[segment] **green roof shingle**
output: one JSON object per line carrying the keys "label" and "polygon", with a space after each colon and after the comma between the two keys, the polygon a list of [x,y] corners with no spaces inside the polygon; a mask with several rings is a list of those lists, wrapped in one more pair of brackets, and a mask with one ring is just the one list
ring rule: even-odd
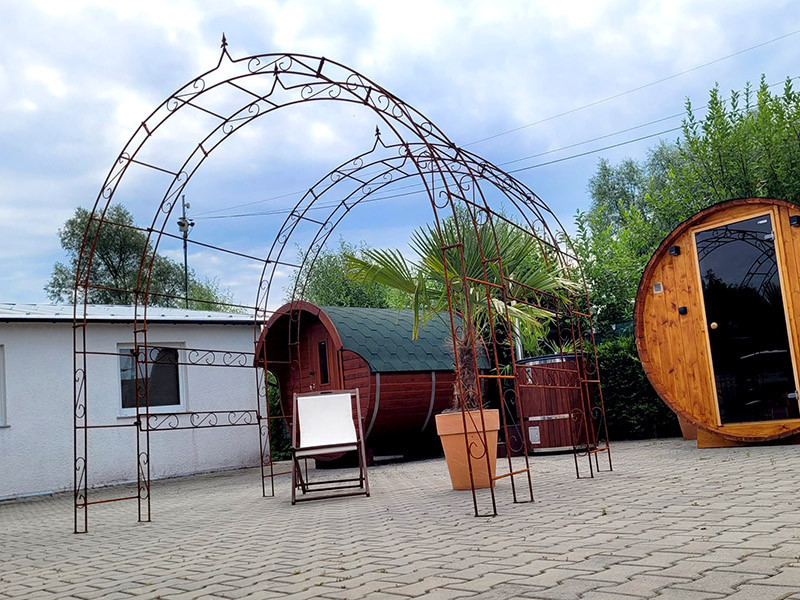
{"label": "green roof shingle", "polygon": [[[454,368],[452,345],[452,336],[449,319],[432,319],[422,328],[418,339],[412,340],[413,310],[345,307],[320,307],[328,316],[335,326],[343,342],[343,348],[358,353],[369,363],[371,372],[421,371],[448,371]],[[482,369],[487,365],[481,364]]]}

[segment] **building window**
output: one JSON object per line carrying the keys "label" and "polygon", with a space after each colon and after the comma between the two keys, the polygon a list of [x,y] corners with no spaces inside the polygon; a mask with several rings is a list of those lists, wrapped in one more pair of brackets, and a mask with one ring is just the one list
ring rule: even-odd
{"label": "building window", "polygon": [[[147,384],[150,410],[156,412],[173,411],[182,407],[182,375],[179,357],[179,348],[172,346],[149,346],[145,371],[144,352],[140,350],[138,365],[139,371],[139,400],[141,410],[145,405],[145,384]],[[136,375],[137,363],[135,351],[132,347],[120,347],[121,407],[124,413],[135,413],[137,400],[136,395]]]}
{"label": "building window", "polygon": [[0,427],[7,426],[6,407],[6,387],[5,364],[4,346],[0,344]]}

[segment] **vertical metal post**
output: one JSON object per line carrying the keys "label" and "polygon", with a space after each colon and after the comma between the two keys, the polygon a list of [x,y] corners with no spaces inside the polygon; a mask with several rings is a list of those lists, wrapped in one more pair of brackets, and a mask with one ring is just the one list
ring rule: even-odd
{"label": "vertical metal post", "polygon": [[151,522],[151,501],[150,490],[151,486],[150,455],[150,403],[149,396],[150,346],[148,345],[146,316],[140,321],[135,322],[134,326],[135,344],[134,348],[136,413],[137,459],[137,488],[138,522]]}
{"label": "vertical metal post", "polygon": [[76,304],[73,331],[73,339],[74,349],[73,364],[74,378],[73,382],[74,396],[73,414],[74,472],[74,533],[88,533],[88,475],[87,470],[88,448],[87,406],[86,357],[86,324],[85,315],[78,321],[78,309]]}

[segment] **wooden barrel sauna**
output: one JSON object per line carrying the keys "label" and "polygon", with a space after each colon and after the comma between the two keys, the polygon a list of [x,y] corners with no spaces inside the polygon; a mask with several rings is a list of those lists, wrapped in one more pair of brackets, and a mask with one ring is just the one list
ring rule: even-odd
{"label": "wooden barrel sauna", "polygon": [[341,307],[322,307],[306,302],[294,302],[282,306],[272,315],[262,333],[256,353],[262,365],[265,357],[268,370],[277,378],[284,414],[290,417],[292,393],[359,388],[364,429],[368,447],[377,454],[410,454],[421,444],[436,440],[434,416],[450,406],[455,379],[451,332],[448,324],[433,319],[423,327],[417,340],[412,340],[412,310]]}
{"label": "wooden barrel sauna", "polygon": [[800,433],[798,362],[800,346],[800,206],[777,199],[749,198],[726,201],[701,211],[678,226],[661,244],[647,264],[638,290],[635,309],[635,334],[638,351],[646,374],[659,395],[681,419],[697,427],[698,446],[705,447],[776,440]]}
{"label": "wooden barrel sauna", "polygon": [[586,430],[582,417],[583,413],[578,365],[575,356],[552,355],[533,358],[523,359],[517,362],[517,376],[520,398],[521,428],[529,453],[544,451],[572,450],[574,446],[581,447],[586,445]]}

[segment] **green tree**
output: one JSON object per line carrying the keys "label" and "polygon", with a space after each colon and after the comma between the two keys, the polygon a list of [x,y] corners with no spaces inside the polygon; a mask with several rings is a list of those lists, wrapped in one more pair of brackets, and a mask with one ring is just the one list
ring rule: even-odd
{"label": "green tree", "polygon": [[[136,289],[141,259],[145,248],[150,256],[153,250],[144,233],[134,228],[134,218],[122,205],[113,205],[108,208],[105,218],[107,222],[100,228],[95,247],[90,278],[91,288],[87,291],[89,302],[95,304],[132,304],[135,299],[131,290]],[[79,207],[58,232],[61,245],[68,257],[67,263],[56,262],[50,279],[45,286],[45,292],[53,302],[72,302],[78,264],[84,234],[91,215],[90,211]],[[149,304],[158,306],[175,307],[184,306],[184,274],[183,265],[159,254],[155,254],[151,275]],[[232,303],[231,294],[220,289],[219,282],[213,279],[198,280],[193,270],[189,272],[189,307],[193,309],[210,310],[232,310],[224,304]],[[97,233],[97,221],[92,221],[90,227],[90,237]]]}
{"label": "green tree", "polygon": [[800,202],[800,97],[787,79],[782,94],[773,94],[763,78],[755,93],[748,83],[743,93],[732,92],[726,101],[717,87],[711,89],[706,117],[698,120],[688,100],[681,138],[673,144],[661,144],[650,150],[644,162],[626,160],[615,166],[602,159],[588,187],[592,201],[589,211],[577,214],[575,243],[585,270],[600,333],[609,333],[612,324],[631,320],[638,283],[646,263],[665,236],[684,220],[707,206],[731,198],[756,196],[780,198]]}
{"label": "green tree", "polygon": [[639,278],[653,250],[670,229],[673,218],[661,208],[664,189],[668,185],[674,165],[682,165],[683,158],[677,145],[661,143],[649,151],[645,161],[639,162],[628,159],[616,167],[602,158],[588,186],[592,201],[590,210],[576,216],[577,232],[573,239],[589,286],[595,314],[595,324],[601,332],[609,332],[613,325],[630,319]]}
{"label": "green tree", "polygon": [[384,308],[400,308],[407,305],[407,299],[398,290],[382,285],[356,281],[345,276],[347,255],[361,255],[369,249],[365,244],[358,246],[351,244],[340,238],[338,247],[332,251],[326,248],[321,249],[312,265],[305,267],[303,271],[293,273],[291,284],[286,291],[286,302],[292,300],[295,293],[302,299],[321,306],[338,306]]}
{"label": "green tree", "polygon": [[[472,333],[477,343],[490,344],[492,328],[502,328],[502,318],[491,319],[490,310],[496,315],[508,315],[522,326],[543,335],[552,313],[524,303],[505,302],[499,286],[506,286],[510,297],[525,298],[530,296],[530,288],[558,294],[575,286],[554,267],[548,267],[531,249],[531,236],[522,229],[501,221],[493,224],[505,273],[513,273],[515,284],[502,280],[496,262],[483,262],[482,257],[495,257],[498,252],[492,233],[492,226],[488,221],[478,226],[477,234],[467,222],[466,211],[459,211],[457,218],[449,217],[441,222],[441,233],[429,226],[416,229],[411,236],[410,247],[417,260],[407,260],[399,250],[365,250],[362,256],[346,255],[347,276],[355,281],[384,285],[396,289],[410,297],[414,315],[413,337],[417,336],[420,328],[430,319],[441,318],[448,309],[447,283],[451,289],[450,301],[455,312],[464,317],[469,314],[468,326],[457,338],[455,350],[459,366],[459,377],[466,407],[473,410],[478,408],[477,378]],[[475,283],[486,277],[491,286]],[[455,397],[453,407],[459,407],[462,399]],[[463,277],[459,247],[463,253]],[[442,248],[448,248],[445,252],[446,260],[442,257]],[[484,276],[484,266],[489,272]],[[487,286],[490,297],[487,301]]]}
{"label": "green tree", "polygon": [[756,92],[747,84],[743,93],[732,92],[727,102],[716,87],[710,91],[707,115],[701,121],[695,117],[690,101],[686,103],[687,117],[684,121],[681,149],[687,160],[670,182],[670,191],[675,200],[684,203],[687,209],[694,212],[716,202],[736,197],[775,197],[797,202],[800,198],[800,96],[793,88],[791,79],[786,79],[782,95],[773,94],[763,76]]}

